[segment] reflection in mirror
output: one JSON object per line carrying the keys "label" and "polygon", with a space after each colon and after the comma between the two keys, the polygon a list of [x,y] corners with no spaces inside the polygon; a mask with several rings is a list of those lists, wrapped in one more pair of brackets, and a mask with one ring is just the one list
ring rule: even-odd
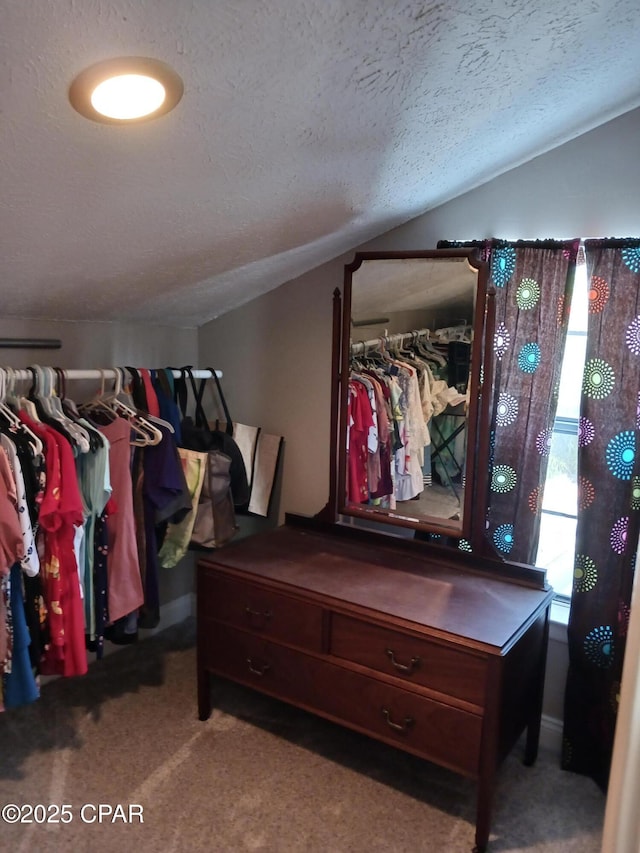
{"label": "reflection in mirror", "polygon": [[[484,286],[479,289],[477,258],[465,249],[406,254],[398,257],[362,254],[346,269],[343,340],[343,383],[347,397],[341,401],[346,415],[342,420],[339,512],[343,514],[462,537],[468,532],[473,469],[477,397],[480,358],[477,313],[482,325],[483,310],[477,312],[478,293],[484,294]],[[475,358],[479,369],[471,370]]]}

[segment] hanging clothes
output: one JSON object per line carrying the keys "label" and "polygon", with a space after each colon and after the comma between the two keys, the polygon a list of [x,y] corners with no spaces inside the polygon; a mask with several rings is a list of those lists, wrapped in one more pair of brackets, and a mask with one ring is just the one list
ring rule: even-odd
{"label": "hanging clothes", "polygon": [[131,428],[128,421],[120,417],[115,417],[111,423],[97,426],[99,430],[108,439],[110,448],[109,457],[110,478],[113,500],[113,511],[107,519],[107,529],[109,537],[108,588],[108,610],[111,621],[115,621],[138,609],[142,604],[144,599],[137,546],[133,501],[130,462],[131,453],[130,442]]}
{"label": "hanging clothes", "polygon": [[163,436],[162,442],[137,450],[137,468],[140,476],[135,480],[139,485],[138,503],[142,512],[136,511],[138,539],[144,541],[144,563],[141,559],[144,595],[144,602],[138,618],[138,627],[150,629],[156,627],[160,620],[159,573],[160,566],[157,527],[170,519],[178,520],[191,511],[191,502],[180,458],[168,428],[159,426]]}
{"label": "hanging clothes", "polygon": [[84,534],[80,568],[81,581],[84,592],[85,631],[88,648],[96,651],[101,656],[104,638],[104,622],[109,613],[104,610],[107,591],[107,575],[96,563],[96,556],[104,545],[103,517],[112,493],[109,459],[111,447],[108,439],[85,418],[79,421],[97,437],[92,452],[79,456],[76,460],[77,476],[83,503]]}
{"label": "hanging clothes", "polygon": [[193,496],[178,443],[180,420],[178,407],[171,397],[172,369],[157,371],[139,369],[136,374],[144,418],[118,386],[114,395],[102,397],[105,387],[93,405],[78,407],[62,392],[62,398],[53,397],[52,368],[29,368],[35,382],[27,398],[6,392],[6,369],[0,369],[0,711],[34,701],[39,694],[38,675],[83,675],[88,669],[87,650],[102,658],[105,638],[113,628],[121,628],[134,640],[139,628],[156,628],[160,618],[159,553],[166,529],[194,519]]}
{"label": "hanging clothes", "polygon": [[11,668],[2,681],[2,689],[4,708],[9,709],[31,703],[39,697],[39,688],[32,667],[29,653],[30,635],[26,619],[21,581],[21,568],[19,563],[14,563],[10,572],[9,597],[13,635],[13,642]]}
{"label": "hanging clothes", "polygon": [[17,515],[17,492],[12,478],[8,459],[4,450],[0,447],[0,672],[3,676],[11,671],[13,648],[13,627],[11,618],[9,573],[15,562],[24,556],[24,545],[22,533]]}
{"label": "hanging clothes", "polygon": [[78,566],[74,544],[76,528],[83,525],[82,501],[77,481],[73,451],[65,438],[49,426],[32,420],[23,410],[17,414],[31,431],[40,438],[45,449],[46,486],[39,514],[39,522],[43,535],[43,588],[48,610],[50,641],[44,652],[41,669],[43,674],[76,675],[86,673],[87,665],[84,643],[84,615],[80,594]]}
{"label": "hanging clothes", "polygon": [[[451,406],[466,401],[466,395],[447,383],[448,365],[446,355],[430,343],[428,347],[419,338],[419,333],[410,333],[407,337],[414,339],[401,350],[387,350],[353,359],[350,375],[348,399],[347,472],[347,499],[352,502],[376,505],[394,510],[397,502],[416,499],[432,481],[431,445],[432,441],[430,426],[433,419]],[[402,342],[406,336],[398,334],[397,339]]]}

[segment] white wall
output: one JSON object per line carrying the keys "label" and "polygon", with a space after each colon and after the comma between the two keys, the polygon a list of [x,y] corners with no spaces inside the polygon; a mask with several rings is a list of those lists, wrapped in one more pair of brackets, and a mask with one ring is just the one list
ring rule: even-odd
{"label": "white wall", "polygon": [[[352,251],[200,329],[200,363],[221,366],[233,416],[286,436],[281,512],[315,513],[323,507],[328,495],[329,423],[332,291],[343,284],[343,264],[353,259]],[[422,216],[360,248],[375,249],[413,249],[434,248],[440,239],[525,238],[554,238],[640,235],[640,169],[638,165],[638,141],[640,137],[640,110],[635,110],[538,158],[445,205]],[[553,719],[561,715],[566,655],[561,630],[551,643],[544,713]]]}
{"label": "white wall", "polygon": [[640,109],[637,109],[546,154],[419,218],[373,242],[376,248],[431,248],[441,239],[480,239],[491,237],[515,239],[640,236],[638,145],[640,137]]}
{"label": "white wall", "polygon": [[332,292],[341,281],[345,258],[320,267],[301,278],[287,284],[200,329],[200,364],[222,368],[224,376],[222,383],[233,419],[285,437],[283,486],[281,509],[311,514],[321,509],[328,497],[328,450],[330,427],[330,380]]}
{"label": "white wall", "polygon": [[188,364],[197,359],[198,343],[197,329],[127,323],[98,323],[6,318],[0,317],[0,338],[36,338],[59,339],[62,345],[60,349],[44,350],[0,349],[0,364],[21,368],[34,363],[69,368],[102,368],[126,365],[148,367],[159,367],[171,364]]}

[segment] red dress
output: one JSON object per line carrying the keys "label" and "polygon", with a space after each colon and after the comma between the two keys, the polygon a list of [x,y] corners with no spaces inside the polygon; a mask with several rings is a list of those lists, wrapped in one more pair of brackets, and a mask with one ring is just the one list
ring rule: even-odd
{"label": "red dress", "polygon": [[21,411],[18,415],[43,442],[46,472],[46,486],[39,515],[40,528],[43,532],[44,555],[41,562],[44,596],[51,642],[44,651],[41,666],[41,674],[71,676],[87,673],[87,657],[85,648],[84,619],[77,564],[74,548],[74,526],[83,524],[82,502],[77,480],[73,451],[67,440],[52,428],[32,420]]}
{"label": "red dress", "polygon": [[368,439],[369,429],[374,426],[373,416],[366,388],[357,382],[349,382],[348,410],[349,434],[347,478],[347,501],[358,503],[364,503],[369,500],[368,463]]}

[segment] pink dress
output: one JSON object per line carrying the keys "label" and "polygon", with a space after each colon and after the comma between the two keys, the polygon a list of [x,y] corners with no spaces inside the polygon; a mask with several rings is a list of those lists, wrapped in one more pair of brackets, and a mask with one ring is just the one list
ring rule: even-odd
{"label": "pink dress", "polygon": [[119,417],[112,422],[98,427],[110,443],[109,462],[113,501],[117,507],[117,512],[108,515],[107,524],[109,547],[107,571],[108,581],[108,610],[110,622],[114,622],[139,608],[144,600],[136,539],[133,505],[133,493],[130,463],[131,457],[130,426],[127,420]]}

